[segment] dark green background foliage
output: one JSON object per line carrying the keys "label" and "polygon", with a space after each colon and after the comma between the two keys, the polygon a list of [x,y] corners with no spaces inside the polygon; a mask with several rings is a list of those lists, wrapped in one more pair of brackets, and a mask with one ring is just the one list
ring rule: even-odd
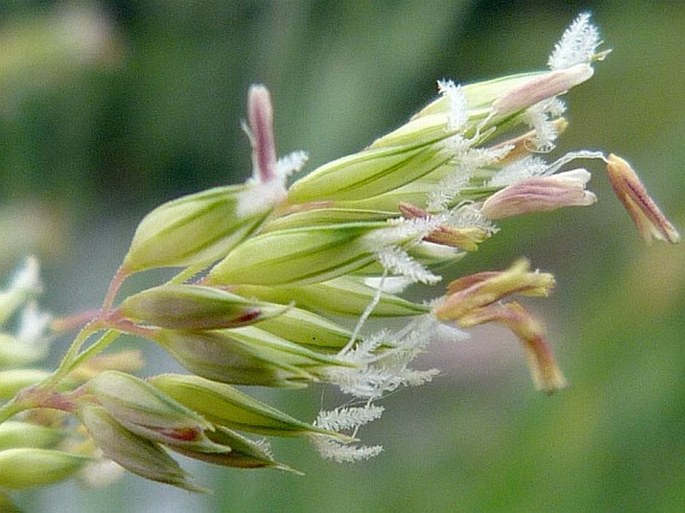
{"label": "dark green background foliage", "polygon": [[[250,173],[249,146],[239,127],[249,83],[264,82],[273,90],[278,151],[308,150],[312,167],[362,147],[400,123],[435,94],[435,79],[446,77],[465,82],[544,67],[548,53],[568,23],[582,10],[590,9],[612,54],[596,68],[596,77],[568,95],[570,126],[557,151],[598,147],[624,155],[640,171],[645,182],[677,226],[684,229],[685,91],[685,3],[607,2],[314,1],[142,0],[89,3],[5,0],[0,8],[0,268],[6,273],[25,252],[37,252],[46,267],[46,307],[60,314],[98,305],[141,215],[163,201],[208,187],[243,180]],[[129,476],[108,490],[74,492],[72,483],[18,496],[27,510],[58,512],[218,511],[376,512],[416,511],[513,512],[682,511],[685,507],[685,349],[685,253],[683,247],[643,246],[610,190],[601,167],[590,162],[597,206],[502,222],[503,231],[454,269],[453,275],[507,265],[523,253],[539,268],[557,273],[558,291],[549,301],[530,301],[530,308],[543,314],[571,388],[551,398],[534,393],[515,343],[505,331],[481,330],[463,344],[436,346],[422,365],[439,365],[445,372],[431,384],[387,397],[385,418],[365,430],[368,441],[384,443],[386,451],[374,461],[353,465],[324,463],[301,441],[277,443],[279,458],[308,473],[305,478],[271,471],[251,472],[191,466],[215,495],[197,496]],[[99,8],[109,35],[90,58],[55,50],[49,35],[60,7]],[[269,396],[279,407],[311,420],[321,403],[321,389]],[[150,373],[170,365],[164,355],[151,353]],[[322,400],[329,407],[340,401],[329,390]]]}

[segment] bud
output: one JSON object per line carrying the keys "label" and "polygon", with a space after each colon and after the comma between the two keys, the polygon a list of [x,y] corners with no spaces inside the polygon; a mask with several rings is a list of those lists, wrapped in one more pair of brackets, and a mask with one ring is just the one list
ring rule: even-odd
{"label": "bud", "polygon": [[231,448],[230,452],[218,453],[198,453],[175,449],[177,451],[191,458],[222,466],[246,469],[270,468],[298,473],[298,472],[283,464],[276,462],[271,455],[267,444],[251,440],[236,432],[223,427],[219,427],[209,435],[214,442]]}
{"label": "bud", "polygon": [[537,388],[547,393],[552,393],[567,386],[566,380],[557,365],[550,346],[546,342],[544,336],[544,329],[538,321],[518,303],[514,302],[502,305],[493,304],[472,312],[461,319],[460,324],[463,328],[490,322],[500,322],[506,325],[521,341],[526,355],[532,378]]}
{"label": "bud", "polygon": [[223,257],[233,248],[256,230],[270,211],[266,209],[245,217],[238,216],[237,209],[241,194],[247,190],[247,186],[229,186],[216,188],[190,195],[165,203],[145,216],[136,230],[129,250],[122,267],[129,272],[137,272],[153,268],[198,265],[206,265]]}
{"label": "bud", "polygon": [[313,208],[300,211],[296,211],[269,221],[262,229],[262,233],[299,228],[305,228],[315,226],[336,225],[341,224],[365,222],[382,222],[397,216],[397,211],[386,211],[374,209],[365,209],[334,207],[322,207],[320,208]]}
{"label": "bud", "polygon": [[146,290],[125,299],[120,306],[120,312],[126,317],[131,320],[165,328],[190,330],[199,329],[215,329],[237,327],[250,324],[282,314],[289,307],[261,302],[250,301],[240,296],[214,288],[192,285],[168,284]]}
{"label": "bud", "polygon": [[529,264],[527,260],[522,259],[514,263],[508,270],[490,273],[481,273],[452,282],[448,287],[448,297],[435,309],[435,314],[440,321],[455,321],[463,328],[462,319],[471,313],[513,294],[548,296],[555,284],[553,275],[547,273],[529,272]]}
{"label": "bud", "polygon": [[259,329],[279,336],[291,342],[318,350],[330,350],[336,352],[343,348],[350,340],[352,333],[343,327],[325,318],[315,314],[307,310],[293,307],[281,315],[259,323]]}
{"label": "bud", "polygon": [[223,260],[212,269],[206,280],[207,285],[247,284],[252,285],[301,285],[325,281],[359,269],[374,261],[373,253],[363,237],[376,229],[387,227],[386,223],[351,223],[300,228],[266,233],[249,239],[235,249]]}
{"label": "bud", "polygon": [[10,449],[0,450],[0,488],[11,489],[20,489],[51,484],[65,479],[79,470],[90,458],[79,455],[56,450],[36,448],[14,448]]}
{"label": "bud", "polygon": [[51,374],[50,372],[42,369],[32,369],[27,368],[23,369],[15,369],[0,371],[0,400],[7,400],[13,397],[21,390],[27,387],[35,385],[41,382]]}
{"label": "bud", "polygon": [[624,206],[631,217],[641,236],[648,244],[653,239],[674,243],[679,243],[680,235],[654,202],[630,164],[614,154],[609,154],[607,161],[607,169],[610,182],[615,193]]}
{"label": "bud", "polygon": [[[473,123],[477,120],[485,119],[489,115],[494,102],[512,92],[519,89],[532,82],[538,80],[549,73],[545,71],[538,71],[518,74],[459,86],[465,96],[469,114],[469,120]],[[444,95],[436,99],[413,116],[412,120],[428,116],[440,115],[447,116],[450,109],[450,98]],[[443,116],[442,126],[445,127],[446,117]]]}
{"label": "bud", "polygon": [[[405,146],[373,147],[358,153],[343,157],[318,168],[308,175],[295,182],[288,191],[288,201],[295,204],[321,200],[354,201],[369,198],[391,191],[410,183],[448,164],[453,156],[449,151],[435,144],[419,145],[414,141]],[[441,139],[446,136],[443,123]]]}
{"label": "bud", "polygon": [[139,436],[126,429],[111,415],[102,407],[89,404],[82,404],[77,413],[78,417],[98,446],[106,456],[128,470],[142,477],[192,491],[203,491],[187,481],[187,475],[173,459],[157,444],[145,438]]}
{"label": "bud", "polygon": [[333,358],[290,342],[266,331],[251,326],[232,330],[192,331],[161,330],[157,336],[157,342],[186,368],[197,375],[224,383],[289,387],[301,387],[326,375],[326,370],[332,366],[347,365]]}
{"label": "bud", "polygon": [[433,174],[426,176],[424,180],[416,181],[374,197],[352,201],[336,201],[331,203],[337,207],[346,208],[377,210],[393,212],[397,212],[399,203],[405,203],[420,204],[425,203],[426,199],[431,192],[435,190],[438,179],[436,179]]}
{"label": "bud", "polygon": [[596,196],[584,188],[592,175],[582,168],[549,176],[528,178],[502,189],[486,199],[481,208],[481,213],[486,217],[493,220],[536,212],[545,212],[568,206],[587,206],[596,202]]}
{"label": "bud", "polygon": [[63,439],[63,434],[59,430],[26,422],[14,421],[9,420],[0,424],[0,450],[22,447],[46,448],[53,447]]}
{"label": "bud", "polygon": [[163,392],[218,426],[265,435],[282,436],[297,436],[320,433],[338,436],[334,433],[320,429],[296,419],[241,392],[232,386],[205,379],[198,376],[167,374],[151,377],[148,382]]}
{"label": "bud", "polygon": [[526,82],[510,90],[493,102],[492,107],[494,112],[501,115],[519,111],[531,106],[543,100],[557,96],[566,92],[573,87],[586,81],[592,77],[594,73],[593,67],[586,63],[579,63],[567,68],[549,71],[533,78]]}
{"label": "bud", "polygon": [[[415,115],[408,122],[391,132],[376,139],[367,149],[397,148],[401,147],[408,148],[413,148],[437,143],[454,134],[453,132],[447,129],[449,121],[449,107],[446,103],[443,109],[438,112],[427,115]],[[445,97],[441,97],[438,101]]]}
{"label": "bud", "polygon": [[178,446],[204,452],[220,452],[225,449],[212,443],[203,432],[212,429],[212,425],[196,413],[161,392],[150,384],[133,376],[116,371],[105,371],[86,383],[85,388],[116,421],[133,433],[147,439],[173,446]]}
{"label": "bud", "polygon": [[[361,279],[349,276],[344,276],[324,282],[310,285],[294,287],[278,287],[240,286],[236,288],[242,295],[258,297],[265,300],[284,303],[291,301],[300,306],[311,310],[339,315],[358,317],[364,313],[377,294],[377,289],[364,284]],[[413,303],[393,294],[383,292],[371,315],[373,317],[401,317],[421,315],[430,312],[430,308],[423,304]]]}

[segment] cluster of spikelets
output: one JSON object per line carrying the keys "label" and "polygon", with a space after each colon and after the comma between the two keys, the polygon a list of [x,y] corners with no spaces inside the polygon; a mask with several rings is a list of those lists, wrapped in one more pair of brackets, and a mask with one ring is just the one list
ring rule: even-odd
{"label": "cluster of spikelets", "polygon": [[[404,287],[416,283],[435,285],[442,280],[438,271],[459,260],[497,232],[496,219],[595,203],[595,196],[585,189],[591,174],[583,168],[565,169],[577,159],[605,160],[610,181],[644,237],[676,242],[679,236],[647,194],[630,166],[619,157],[586,151],[571,152],[551,163],[539,156],[552,149],[567,124],[560,95],[593,76],[593,64],[608,53],[598,51],[599,35],[583,14],[567,30],[549,58],[549,69],[459,87],[448,81],[439,82],[440,96],[398,129],[378,139],[361,152],[327,163],[286,187],[287,177],[307,162],[303,152],[277,160],[269,92],[261,85],[250,88],[246,130],[253,150],[253,177],[243,185],[220,187],[177,199],[152,210],[140,223],[122,265],[112,281],[102,308],[92,315],[53,323],[56,329],[83,325],[57,370],[51,374],[31,367],[43,353],[37,349],[48,321],[28,302],[21,325],[34,341],[21,334],[0,340],[0,421],[15,417],[0,426],[0,488],[17,488],[45,484],[79,471],[93,482],[111,462],[146,478],[197,490],[168,451],[230,467],[289,469],[273,459],[266,442],[253,436],[305,436],[325,458],[348,462],[376,455],[382,449],[357,444],[357,429],[383,414],[377,400],[396,388],[428,382],[437,371],[411,369],[410,364],[436,337],[462,339],[464,328],[495,321],[509,328],[520,339],[536,386],[549,393],[565,386],[539,321],[511,296],[547,296],[555,285],[553,275],[531,270],[527,260],[516,260],[509,269],[482,272],[451,281],[432,302],[416,303],[400,296]],[[322,412],[313,423],[301,422],[245,394],[233,385],[301,388],[313,383],[331,383],[351,397],[346,407]],[[190,373],[137,378],[132,374],[141,363],[136,353],[101,353],[123,333],[156,342]],[[32,261],[7,289],[0,312],[6,319],[39,289],[35,265]],[[133,274],[163,266],[182,269],[171,281],[117,300],[122,282]],[[403,321],[401,327],[368,334],[365,324],[370,318]]]}

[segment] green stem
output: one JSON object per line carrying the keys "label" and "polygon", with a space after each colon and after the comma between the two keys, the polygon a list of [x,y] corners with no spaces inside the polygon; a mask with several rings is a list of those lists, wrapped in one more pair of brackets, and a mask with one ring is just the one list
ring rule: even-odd
{"label": "green stem", "polygon": [[76,368],[85,361],[93,357],[101,352],[105,349],[121,335],[121,332],[110,329],[105,332],[100,338],[75,357],[66,372],[67,373]]}
{"label": "green stem", "polygon": [[99,329],[99,322],[96,320],[83,327],[71,344],[55,372],[44,381],[40,386],[42,388],[52,388],[74,368],[74,363],[79,357],[79,351],[88,338]]}
{"label": "green stem", "polygon": [[132,273],[122,264],[117,271],[111,281],[103,303],[102,312],[108,312],[111,308],[118,292],[126,278]]}
{"label": "green stem", "polygon": [[0,424],[10,418],[19,413],[32,407],[31,405],[24,404],[18,401],[16,397],[0,407]]}
{"label": "green stem", "polygon": [[87,360],[93,357],[102,351],[122,334],[117,330],[109,329],[86,349],[79,353],[80,349],[86,341],[100,327],[90,324],[82,330],[76,337],[56,371],[39,384],[24,390],[0,408],[0,423],[23,411],[41,406],[41,402],[46,395],[52,389],[70,372]]}
{"label": "green stem", "polygon": [[191,278],[206,268],[206,265],[198,265],[194,266],[191,266],[185,269],[171,279],[166,283],[173,284],[180,284]]}

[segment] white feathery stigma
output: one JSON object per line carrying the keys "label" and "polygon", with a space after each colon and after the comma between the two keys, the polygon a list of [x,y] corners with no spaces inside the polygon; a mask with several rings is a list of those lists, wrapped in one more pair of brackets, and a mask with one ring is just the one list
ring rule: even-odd
{"label": "white feathery stigma", "polygon": [[553,51],[548,60],[548,66],[553,70],[565,69],[577,64],[584,63],[589,64],[596,56],[596,50],[601,42],[599,38],[599,32],[597,28],[590,23],[590,13],[581,13],[564,32],[561,39],[555,46]]}
{"label": "white feathery stigma", "polygon": [[505,166],[494,175],[490,180],[488,185],[494,187],[502,187],[514,184],[522,180],[538,176],[543,176],[548,173],[549,165],[542,158],[534,156],[527,156]]}
{"label": "white feathery stigma", "polygon": [[[340,408],[330,411],[320,411],[314,425],[320,428],[336,432],[351,431],[356,434],[357,429],[361,426],[380,418],[384,410],[382,406],[375,406],[368,403],[363,407]],[[344,443],[325,435],[313,435],[311,439],[312,443],[323,458],[332,460],[340,463],[357,461],[371,458],[376,456],[383,450],[381,445],[367,446],[350,443]]]}
{"label": "white feathery stigma", "polygon": [[441,281],[441,277],[433,273],[420,263],[412,258],[405,250],[397,246],[387,246],[380,249],[376,252],[376,257],[382,266],[391,273],[404,277],[415,283],[435,284]]}
{"label": "white feathery stigma", "polygon": [[537,151],[546,152],[550,151],[554,148],[554,144],[558,134],[553,121],[564,113],[565,109],[565,105],[563,101],[558,98],[554,97],[529,107],[524,114],[524,119],[529,126],[535,130],[535,136],[532,141],[535,146]]}
{"label": "white feathery stigma", "polygon": [[449,80],[438,80],[438,90],[440,94],[447,99],[449,104],[448,115],[448,120],[447,127],[450,132],[455,132],[463,128],[468,119],[468,113],[467,100],[465,95],[461,88],[455,85],[453,81]]}
{"label": "white feathery stigma", "polygon": [[465,204],[452,211],[450,219],[450,224],[456,228],[477,228],[482,230],[489,234],[495,234],[499,229],[488,219],[483,216],[479,209],[470,204]]}
{"label": "white feathery stigma", "polygon": [[276,174],[284,180],[286,178],[302,169],[307,162],[309,157],[306,151],[296,151],[278,159],[276,166]]}
{"label": "white feathery stigma", "polygon": [[427,210],[434,212],[444,212],[467,184],[477,169],[495,163],[511,151],[512,147],[507,145],[502,147],[484,148],[469,148],[454,157],[455,169],[441,180],[427,196]]}

